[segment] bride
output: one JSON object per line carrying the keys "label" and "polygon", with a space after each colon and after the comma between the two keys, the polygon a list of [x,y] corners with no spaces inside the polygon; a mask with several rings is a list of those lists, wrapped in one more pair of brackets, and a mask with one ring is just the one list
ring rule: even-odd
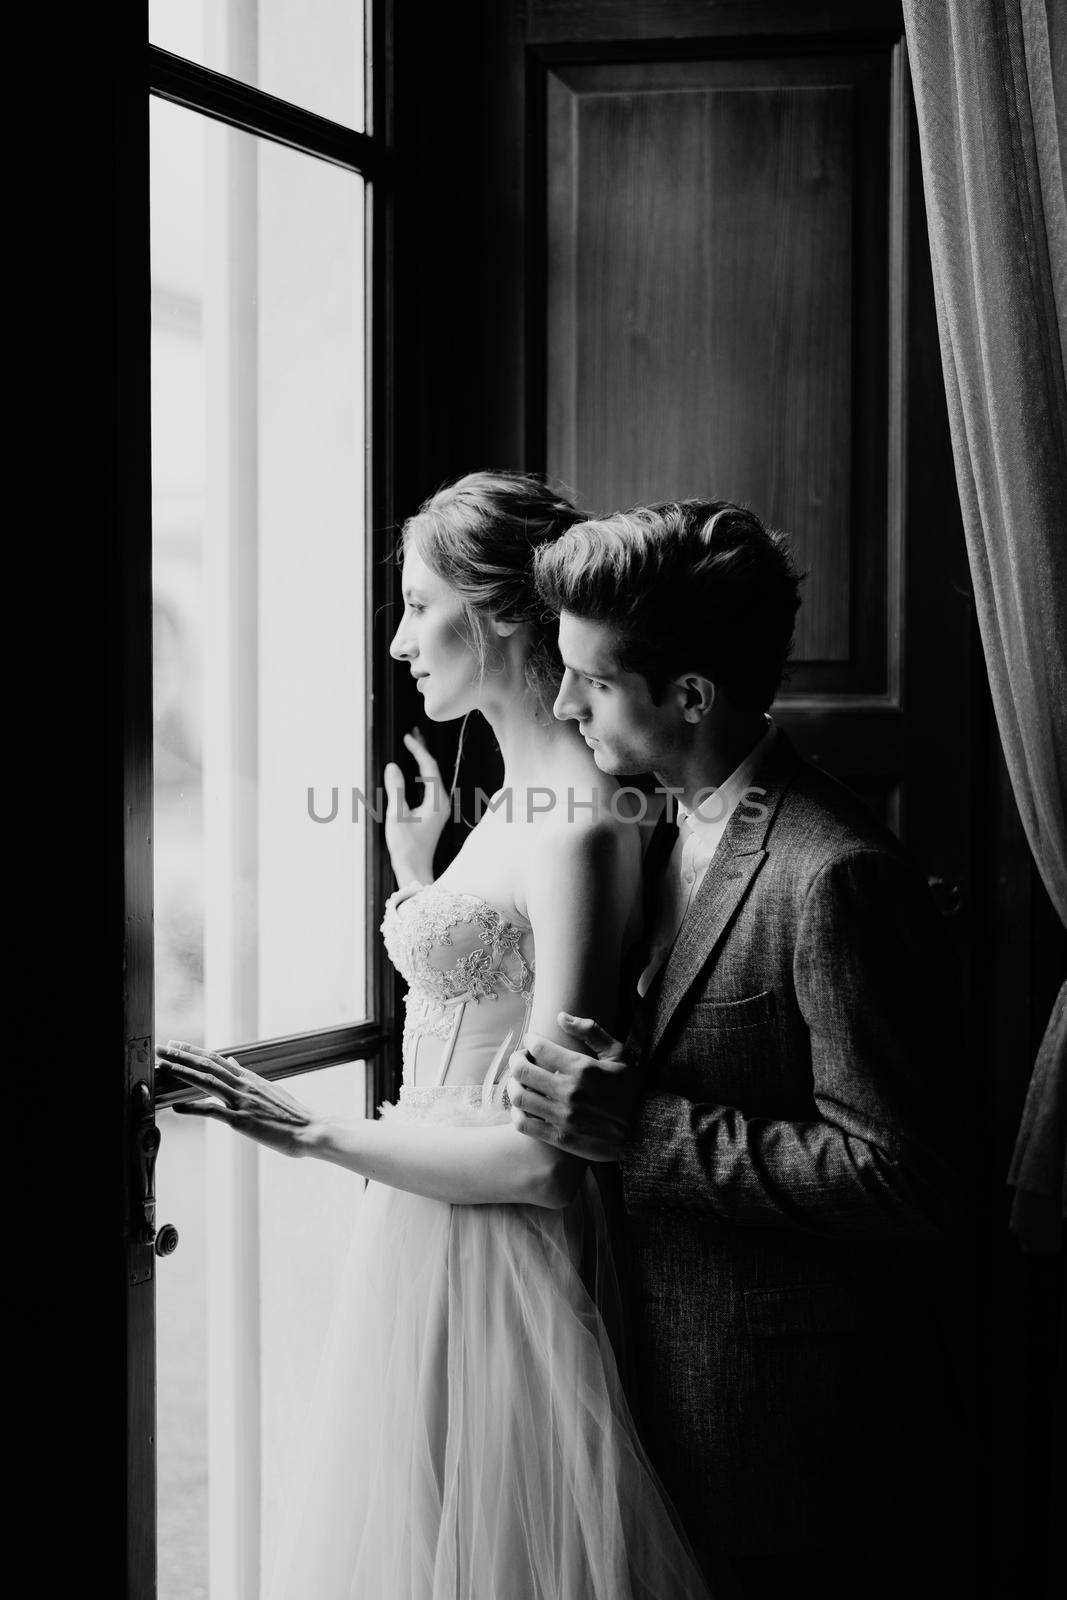
{"label": "bride", "polygon": [[408,984],[400,1096],[376,1121],[325,1119],[229,1058],[172,1042],[158,1054],[177,1075],[208,1096],[177,1109],[218,1119],[279,1152],[330,1161],[368,1179],[324,1354],[270,1596],[291,1600],[687,1600],[708,1591],[634,1432],[605,1325],[613,1273],[596,1183],[581,1161],[513,1128],[503,1087],[510,1055],[528,1028],[571,1047],[565,1014],[619,1019],[622,957],[639,932],[640,830],[616,813],[614,780],[600,772],[579,729],[550,714],[561,674],[553,620],[545,616],[529,579],[533,550],[582,518],[572,505],[531,477],[476,472],[435,494],[403,528],[403,614],[390,651],[416,678],[428,718],[442,722],[478,709],[491,724],[504,760],[504,784],[441,877],[432,879],[433,852],[447,814],[434,761],[419,737],[407,736],[428,791],[416,812],[405,811],[400,769],[389,764],[386,837],[398,883],[381,926],[389,955]]}

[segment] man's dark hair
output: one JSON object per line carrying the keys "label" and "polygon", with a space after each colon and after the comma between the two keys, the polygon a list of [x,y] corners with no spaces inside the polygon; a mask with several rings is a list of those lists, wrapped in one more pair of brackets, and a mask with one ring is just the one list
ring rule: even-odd
{"label": "man's dark hair", "polygon": [[534,554],[534,577],[540,596],[553,610],[609,625],[617,634],[617,660],[623,670],[642,673],[657,701],[670,681],[686,671],[699,671],[718,685],[737,709],[766,711],[778,690],[792,643],[800,581],[784,535],[767,530],[754,512],[733,503],[688,500],[642,507],[577,524]]}

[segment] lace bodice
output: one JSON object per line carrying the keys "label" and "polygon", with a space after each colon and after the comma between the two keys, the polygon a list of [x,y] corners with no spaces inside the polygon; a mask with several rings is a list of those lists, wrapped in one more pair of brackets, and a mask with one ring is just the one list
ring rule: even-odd
{"label": "lace bodice", "polygon": [[453,1109],[459,1100],[473,1108],[502,1103],[502,1090],[493,1095],[494,1079],[518,1044],[527,1025],[534,986],[532,934],[480,896],[432,885],[415,884],[395,892],[387,901],[381,929],[390,958],[408,985],[405,1008],[401,1102],[433,1116],[443,1099]]}

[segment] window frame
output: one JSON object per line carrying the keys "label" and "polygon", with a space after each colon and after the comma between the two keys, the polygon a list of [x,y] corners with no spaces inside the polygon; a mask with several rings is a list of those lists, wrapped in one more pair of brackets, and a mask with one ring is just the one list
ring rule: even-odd
{"label": "window frame", "polygon": [[[392,151],[388,135],[388,86],[374,62],[382,53],[387,16],[385,0],[374,0],[366,6],[367,48],[366,133],[352,129],[150,44],[147,48],[147,93],[246,133],[336,165],[363,178],[366,186],[366,363],[367,469],[364,581],[368,692],[365,753],[367,773],[378,774],[384,769],[393,710],[387,636],[382,624],[393,596],[388,560],[392,545],[388,385],[391,330]],[[395,1072],[392,1047],[396,1037],[396,988],[384,959],[377,927],[391,880],[380,832],[367,829],[365,929],[367,1016],[354,1023],[218,1047],[267,1079],[279,1079],[357,1060],[367,1062],[367,1115],[391,1094]],[[163,1070],[151,1085],[157,1108],[196,1096]],[[151,772],[151,742],[141,756]]]}

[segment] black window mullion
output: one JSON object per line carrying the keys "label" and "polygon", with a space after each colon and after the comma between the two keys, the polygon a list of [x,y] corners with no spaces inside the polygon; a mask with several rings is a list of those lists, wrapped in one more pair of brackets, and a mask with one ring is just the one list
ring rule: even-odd
{"label": "black window mullion", "polygon": [[[369,786],[380,783],[386,763],[394,754],[396,703],[389,643],[394,628],[397,572],[392,556],[395,545],[393,383],[393,287],[395,279],[394,195],[391,184],[368,185],[366,291],[368,427],[367,536],[365,575],[366,627],[374,692],[368,696],[366,757]],[[374,1116],[381,1102],[395,1098],[399,1075],[397,1043],[401,995],[399,977],[384,954],[379,926],[381,906],[393,888],[392,870],[380,835],[373,840],[368,829],[366,920],[367,993],[386,1042],[367,1062],[367,1116]],[[369,124],[379,145],[392,146],[392,7],[387,0],[370,0],[366,8],[368,76],[366,104]]]}
{"label": "black window mullion", "polygon": [[154,46],[148,46],[148,88],[152,94],[241,130],[351,170],[372,181],[381,177],[388,160],[384,144],[369,136]]}
{"label": "black window mullion", "polygon": [[[277,1079],[360,1060],[370,1061],[380,1055],[391,1038],[391,1031],[379,1021],[376,1020],[224,1048],[216,1053],[232,1056],[242,1065],[269,1079]],[[171,1105],[178,1101],[197,1098],[201,1092],[183,1085],[162,1064],[156,1064],[155,1095],[157,1106]]]}

